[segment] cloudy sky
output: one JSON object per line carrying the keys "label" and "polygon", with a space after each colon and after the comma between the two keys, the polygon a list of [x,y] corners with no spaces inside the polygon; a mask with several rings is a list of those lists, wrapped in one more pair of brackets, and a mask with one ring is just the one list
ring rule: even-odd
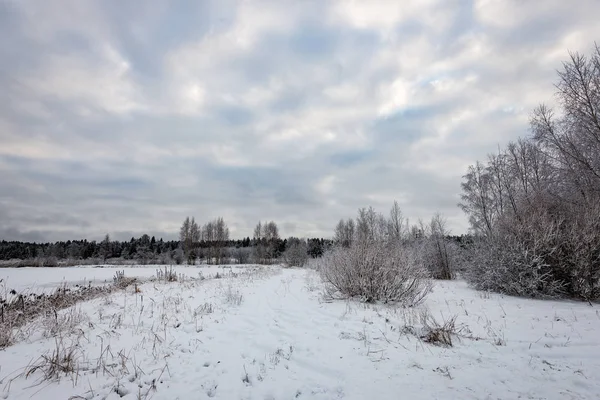
{"label": "cloudy sky", "polygon": [[99,239],[105,232],[121,239],[145,232],[172,239],[187,214],[202,222],[223,215],[234,237],[248,236],[258,220],[276,220],[284,236],[330,236],[338,219],[355,215],[357,208],[370,205],[385,213],[396,198],[412,222],[438,211],[446,216],[454,233],[466,232],[468,222],[456,205],[459,200],[461,176],[469,165],[516,137],[528,134],[527,121],[532,108],[541,102],[552,103],[556,70],[569,50],[588,52],[600,35],[600,1],[503,1],[495,0],[333,1],[306,0],[94,1],[0,0],[0,239],[19,240]]}

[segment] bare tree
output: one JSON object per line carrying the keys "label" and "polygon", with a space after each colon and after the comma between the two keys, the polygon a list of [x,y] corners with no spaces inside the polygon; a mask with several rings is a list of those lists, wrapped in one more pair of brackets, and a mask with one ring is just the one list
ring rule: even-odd
{"label": "bare tree", "polygon": [[458,205],[468,214],[472,229],[477,234],[482,234],[487,235],[491,234],[494,218],[490,185],[490,177],[484,165],[478,161],[474,166],[469,166],[467,174],[463,176],[464,181],[462,185],[463,194],[461,196],[462,202]]}
{"label": "bare tree", "polygon": [[201,234],[199,226],[196,222],[194,217],[190,218],[189,215],[183,222],[180,231],[179,237],[181,246],[185,257],[189,265],[195,264],[197,256],[197,245],[201,238]]}
{"label": "bare tree", "polygon": [[224,251],[226,247],[229,240],[229,229],[222,217],[218,217],[214,222],[215,226],[215,240],[217,263],[221,265],[224,261],[224,257],[225,255]]}
{"label": "bare tree", "polygon": [[201,240],[201,230],[199,226],[196,222],[194,218],[192,218],[190,225],[190,229],[189,234],[191,243],[195,245],[197,243]]}
{"label": "bare tree", "polygon": [[264,236],[267,241],[276,240],[274,239],[279,239],[279,233],[277,224],[273,221],[270,221],[264,225]]}
{"label": "bare tree", "polygon": [[180,231],[179,238],[181,246],[186,256],[191,247],[191,221],[189,217],[187,217],[182,224]]}
{"label": "bare tree", "polygon": [[229,241],[229,228],[222,217],[219,217],[205,224],[202,228],[200,233],[203,241],[208,247],[207,252],[207,262],[210,263],[223,264],[226,260],[226,254],[225,250]]}
{"label": "bare tree", "polygon": [[335,229],[334,236],[334,242],[338,245],[345,247],[349,247],[354,239],[355,233],[355,224],[353,219],[346,219],[348,220],[341,219],[338,223]]}
{"label": "bare tree", "polygon": [[408,227],[408,222],[403,216],[403,214],[397,201],[395,201],[390,211],[388,226],[388,236],[390,240],[400,241],[406,236],[406,232]]}
{"label": "bare tree", "polygon": [[261,221],[259,221],[254,230],[254,242],[253,254],[254,262],[261,264],[266,263],[266,258],[267,249],[263,226]]}
{"label": "bare tree", "polygon": [[254,239],[258,241],[262,239],[263,237],[263,232],[262,223],[263,222],[259,221],[254,230]]}
{"label": "bare tree", "polygon": [[278,256],[279,242],[280,241],[279,232],[277,224],[273,221],[263,223],[259,221],[254,230],[254,241],[255,239],[254,256],[255,262],[263,264],[270,264]]}
{"label": "bare tree", "polygon": [[455,278],[454,264],[454,255],[447,236],[451,233],[447,228],[446,219],[437,212],[432,218],[429,225],[429,236],[426,243],[426,247],[425,262],[431,273],[434,278],[449,280]]}
{"label": "bare tree", "polygon": [[373,241],[384,240],[387,238],[388,230],[388,222],[382,214],[378,213],[371,207],[367,209],[363,208],[359,209],[358,216],[356,220],[356,240],[363,241]]}

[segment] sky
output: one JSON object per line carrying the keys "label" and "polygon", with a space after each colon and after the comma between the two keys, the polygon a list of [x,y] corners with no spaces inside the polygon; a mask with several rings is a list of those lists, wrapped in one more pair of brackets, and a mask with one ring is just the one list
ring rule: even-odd
{"label": "sky", "polygon": [[146,233],[173,240],[184,218],[189,215],[202,223],[222,215],[234,239],[249,236],[258,220],[275,220],[282,236],[331,237],[337,220],[355,216],[358,208],[371,206],[386,214],[395,199],[411,222],[429,219],[435,211],[444,215],[453,234],[467,233],[468,220],[459,208],[461,178],[468,166],[520,136],[527,136],[530,113],[539,103],[554,104],[556,73],[570,51],[589,52],[600,37],[600,1],[506,0],[320,1],[316,0],[94,1],[0,0],[0,240],[54,241],[79,238],[100,239],[107,233],[119,240]]}

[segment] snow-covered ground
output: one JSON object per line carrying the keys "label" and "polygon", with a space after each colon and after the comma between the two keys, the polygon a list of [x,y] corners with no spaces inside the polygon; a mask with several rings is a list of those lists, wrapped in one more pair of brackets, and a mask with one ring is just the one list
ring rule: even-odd
{"label": "snow-covered ground", "polygon": [[[320,295],[321,284],[313,271],[270,267],[228,278],[168,283],[150,282],[141,286],[141,293],[134,293],[133,288],[62,311],[59,316],[63,326],[56,337],[43,337],[57,332],[52,319],[31,324],[26,339],[0,352],[0,395],[12,399],[210,399],[576,399],[595,399],[600,397],[600,314],[597,306],[574,302],[535,301],[473,291],[462,282],[437,282],[433,292],[419,309],[406,309],[344,301],[324,302]],[[420,340],[417,334],[423,309],[440,322],[456,316],[457,328],[462,336],[453,338],[454,347],[439,347]],[[51,356],[56,347],[72,349],[76,372],[63,372],[61,380],[43,381],[46,364],[39,361],[42,355]]]}
{"label": "snow-covered ground", "polygon": [[[158,269],[164,270],[165,266],[161,265],[127,266],[101,265],[99,266],[55,267],[0,268],[0,287],[4,291],[14,290],[19,293],[31,293],[50,292],[63,285],[89,285],[100,285],[112,283],[116,271],[124,271],[126,277],[148,278],[155,277]],[[252,266],[241,266],[237,265],[227,266],[217,266],[199,265],[197,266],[175,266],[171,267],[177,274],[190,278],[197,278],[201,274],[207,278],[226,272],[244,270]]]}

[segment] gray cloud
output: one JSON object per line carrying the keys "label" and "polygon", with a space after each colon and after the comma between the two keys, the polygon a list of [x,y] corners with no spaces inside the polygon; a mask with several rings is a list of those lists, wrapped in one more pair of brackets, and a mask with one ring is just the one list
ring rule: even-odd
{"label": "gray cloud", "polygon": [[106,233],[124,239],[144,233],[175,239],[180,222],[189,214],[202,221],[221,215],[228,221],[234,237],[250,235],[257,220],[276,220],[284,235],[330,236],[337,219],[355,215],[357,208],[371,205],[385,213],[395,198],[412,221],[442,211],[456,234],[467,230],[467,221],[458,208],[461,176],[469,164],[520,135],[526,135],[529,111],[539,102],[552,102],[554,73],[569,50],[588,51],[600,32],[596,19],[600,6],[596,1],[582,1],[577,8],[558,0],[544,3],[470,1],[274,2],[226,1],[137,3],[66,1],[60,6],[37,0],[0,3],[0,57],[4,60],[0,68],[0,239],[51,240],[85,237],[98,240]]}

